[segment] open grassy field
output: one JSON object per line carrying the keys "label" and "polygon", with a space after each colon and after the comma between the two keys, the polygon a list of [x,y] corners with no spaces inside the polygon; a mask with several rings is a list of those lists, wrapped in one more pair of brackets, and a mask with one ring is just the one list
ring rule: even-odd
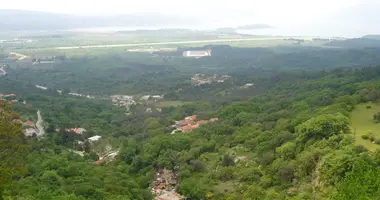
{"label": "open grassy field", "polygon": [[159,102],[154,105],[159,108],[174,106],[172,107],[177,107],[183,105],[184,103],[185,102],[177,101],[161,101],[163,102]]}
{"label": "open grassy field", "polygon": [[[375,144],[368,140],[361,139],[361,135],[367,132],[370,130],[372,131],[376,139],[380,139],[380,123],[374,123],[373,120],[373,115],[379,112],[380,112],[380,104],[370,103],[364,103],[366,104],[361,104],[357,105],[351,114],[352,131],[354,135],[356,142],[356,144],[361,145],[362,145],[370,150],[375,150],[380,147],[380,145]],[[367,109],[366,106],[371,106],[371,108]]]}

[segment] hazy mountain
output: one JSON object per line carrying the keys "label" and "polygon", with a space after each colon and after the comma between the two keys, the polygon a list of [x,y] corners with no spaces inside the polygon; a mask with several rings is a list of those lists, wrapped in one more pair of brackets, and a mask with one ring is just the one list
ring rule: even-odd
{"label": "hazy mountain", "polygon": [[232,27],[222,27],[224,28],[219,28],[214,31],[216,31],[222,33],[236,33],[237,31],[237,29]]}
{"label": "hazy mountain", "polygon": [[0,10],[0,31],[15,30],[56,30],[65,29],[82,28],[105,27],[150,27],[191,25],[197,23],[196,19],[152,13],[144,14],[116,15],[118,16],[78,16],[63,14],[59,14],[43,12],[14,10]]}
{"label": "hazy mountain", "polygon": [[356,39],[340,40],[333,41],[327,44],[327,46],[331,46],[347,48],[380,48],[380,40],[364,38],[354,38]]}
{"label": "hazy mountain", "polygon": [[245,25],[237,27],[237,29],[244,30],[260,29],[262,29],[273,28],[273,27],[267,24],[252,24],[248,25]]}
{"label": "hazy mountain", "polygon": [[364,38],[371,39],[380,40],[380,35],[366,35],[361,38]]}
{"label": "hazy mountain", "polygon": [[216,29],[215,31],[222,33],[228,33],[230,34],[237,33],[238,30],[253,30],[264,29],[273,28],[272,26],[265,24],[249,24],[251,25],[246,25],[235,27],[225,27]]}

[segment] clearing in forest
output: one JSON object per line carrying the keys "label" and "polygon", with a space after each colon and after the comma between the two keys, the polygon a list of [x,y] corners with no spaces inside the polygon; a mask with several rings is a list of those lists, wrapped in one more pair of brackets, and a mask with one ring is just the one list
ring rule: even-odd
{"label": "clearing in forest", "polygon": [[368,139],[366,140],[362,138],[362,135],[371,132],[373,136],[374,136],[376,140],[380,139],[380,123],[376,123],[373,119],[374,115],[380,112],[380,106],[379,104],[371,103],[363,103],[365,104],[360,104],[355,107],[351,114],[352,131],[354,135],[356,145],[362,145],[368,149],[371,150],[375,150],[379,148],[380,148],[380,145],[376,144]]}
{"label": "clearing in forest", "polygon": [[154,105],[159,108],[174,106],[172,107],[177,107],[182,105],[185,103],[181,101],[161,101],[163,102],[158,102]]}

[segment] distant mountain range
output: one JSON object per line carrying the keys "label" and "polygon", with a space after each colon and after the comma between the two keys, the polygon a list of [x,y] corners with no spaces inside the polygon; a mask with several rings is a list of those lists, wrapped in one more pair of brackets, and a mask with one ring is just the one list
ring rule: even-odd
{"label": "distant mountain range", "polygon": [[332,46],[346,48],[380,48],[380,38],[378,39],[371,39],[367,37],[369,36],[364,36],[366,37],[358,38],[343,40],[338,40],[330,42],[327,44],[326,45],[328,46]]}
{"label": "distant mountain range", "polygon": [[237,29],[244,30],[262,29],[273,28],[273,27],[267,24],[252,24],[248,25],[238,26]]}
{"label": "distant mountain range", "polygon": [[380,40],[380,35],[366,35],[361,38],[371,39]]}
{"label": "distant mountain range", "polygon": [[11,10],[0,10],[0,31],[29,30],[60,30],[80,28],[109,27],[149,27],[172,26],[177,26],[192,25],[198,22],[196,19],[183,17],[152,13],[144,14],[116,15],[118,16],[77,16],[65,14],[61,14],[33,11]]}
{"label": "distant mountain range", "polygon": [[251,25],[246,25],[235,27],[225,27],[216,29],[216,31],[224,33],[235,33],[239,30],[251,30],[264,29],[273,28],[273,27],[267,24],[249,24]]}

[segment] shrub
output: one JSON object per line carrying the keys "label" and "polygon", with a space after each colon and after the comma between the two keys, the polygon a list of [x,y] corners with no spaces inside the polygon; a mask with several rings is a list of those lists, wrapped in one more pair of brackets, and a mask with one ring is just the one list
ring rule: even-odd
{"label": "shrub", "polygon": [[374,136],[370,136],[369,139],[372,143],[373,142],[375,141],[375,137]]}
{"label": "shrub", "polygon": [[376,139],[375,141],[375,145],[376,144],[380,145],[380,139]]}
{"label": "shrub", "polygon": [[373,120],[377,123],[379,123],[380,121],[380,112],[378,112],[378,113],[373,115]]}
{"label": "shrub", "polygon": [[366,133],[366,134],[361,135],[361,138],[365,140],[369,139],[370,135],[369,137],[369,134]]}
{"label": "shrub", "polygon": [[366,108],[368,109],[372,108],[371,105],[367,105]]}

